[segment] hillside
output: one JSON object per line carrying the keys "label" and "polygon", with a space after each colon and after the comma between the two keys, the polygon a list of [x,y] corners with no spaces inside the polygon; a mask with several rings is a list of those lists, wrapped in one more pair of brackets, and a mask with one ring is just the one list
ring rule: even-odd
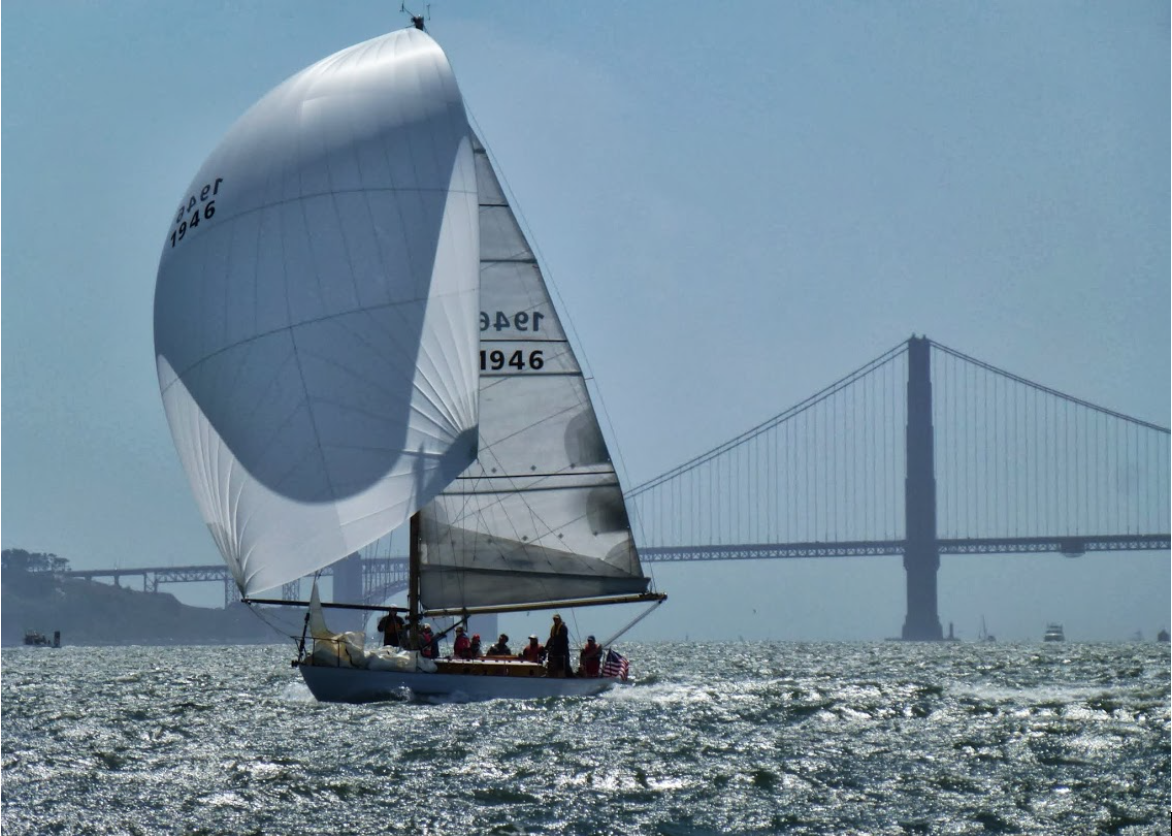
{"label": "hillside", "polygon": [[143,592],[85,580],[63,579],[50,573],[6,570],[0,580],[0,645],[21,645],[26,630],[34,630],[49,636],[55,631],[61,631],[63,645],[154,644],[233,644],[282,642],[287,635],[299,633],[303,613],[292,608],[264,608],[265,619],[284,625],[280,631],[273,630],[245,605],[237,604],[223,610],[182,605],[172,594]]}

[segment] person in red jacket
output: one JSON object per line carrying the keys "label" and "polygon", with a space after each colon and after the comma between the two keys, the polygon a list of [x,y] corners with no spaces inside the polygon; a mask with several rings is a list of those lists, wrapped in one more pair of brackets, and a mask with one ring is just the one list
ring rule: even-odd
{"label": "person in red jacket", "polygon": [[596,643],[595,636],[589,635],[585,645],[580,652],[579,676],[586,677],[598,677],[600,673],[602,654],[602,647]]}
{"label": "person in red jacket", "polygon": [[455,628],[456,636],[453,649],[454,656],[459,659],[472,659],[470,649],[471,643],[466,631],[465,626],[461,624]]}
{"label": "person in red jacket", "polygon": [[544,646],[540,644],[537,635],[529,635],[529,642],[517,656],[526,661],[539,663],[545,660],[546,650]]}
{"label": "person in red jacket", "polygon": [[420,647],[419,652],[422,657],[430,659],[437,659],[439,654],[438,639],[433,635],[431,624],[424,624],[420,636]]}

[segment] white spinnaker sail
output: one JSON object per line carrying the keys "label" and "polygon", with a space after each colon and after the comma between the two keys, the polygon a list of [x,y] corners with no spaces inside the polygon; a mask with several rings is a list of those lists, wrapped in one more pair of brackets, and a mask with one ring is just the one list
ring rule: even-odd
{"label": "white spinnaker sail", "polygon": [[245,595],[299,578],[356,550],[402,524],[475,459],[478,421],[477,342],[479,229],[475,169],[464,106],[449,64],[437,44],[422,31],[406,29],[353,46],[310,66],[273,90],[238,121],[198,173],[173,219],[160,261],[155,298],[155,342],[160,385],[171,431],[203,517]]}
{"label": "white spinnaker sail", "polygon": [[421,599],[427,608],[469,607],[639,593],[647,588],[632,538],[624,500],[579,367],[553,305],[534,256],[508,204],[483,147],[474,143],[480,210],[480,446],[478,460],[421,512]]}

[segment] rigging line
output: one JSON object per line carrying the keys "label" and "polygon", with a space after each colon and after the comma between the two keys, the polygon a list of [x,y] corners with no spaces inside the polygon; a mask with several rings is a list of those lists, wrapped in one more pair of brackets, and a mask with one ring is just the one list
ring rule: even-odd
{"label": "rigging line", "polygon": [[940,532],[949,530],[949,508],[950,492],[948,488],[948,442],[947,427],[948,402],[951,392],[945,384],[947,366],[941,367],[940,363],[932,362],[932,421],[934,440],[933,454],[937,472],[942,478],[937,479],[938,510],[937,537]]}
{"label": "rigging line", "polygon": [[892,539],[890,527],[893,516],[892,509],[894,497],[889,489],[888,460],[890,451],[887,443],[889,415],[888,403],[889,399],[889,371],[882,373],[878,389],[877,418],[876,449],[880,451],[881,461],[876,461],[879,475],[875,486],[886,499],[882,508],[882,533],[884,539]]}
{"label": "rigging line", "polygon": [[279,635],[283,636],[290,639],[296,643],[299,638],[299,634],[291,634],[277,625],[274,621],[266,617],[258,608],[251,605],[247,605],[250,612],[268,628]]}
{"label": "rigging line", "polygon": [[884,480],[886,491],[891,498],[886,530],[890,539],[896,539],[899,531],[899,500],[897,466],[896,462],[897,452],[896,405],[896,393],[895,388],[901,377],[893,366],[885,372],[884,391],[884,423],[883,434],[885,438],[883,443],[884,455]]}
{"label": "rigging line", "polygon": [[1002,532],[1003,513],[1006,509],[1004,503],[1004,481],[1007,469],[1003,467],[1006,441],[1004,418],[1004,392],[1003,381],[994,378],[994,419],[993,423],[994,435],[997,442],[994,449],[995,496],[997,500],[994,507],[994,518],[993,527],[995,532]]}
{"label": "rigging line", "polygon": [[1006,503],[1008,518],[1008,526],[1007,537],[1021,536],[1020,524],[1021,476],[1021,424],[1018,400],[1021,387],[1017,385],[1011,385],[1007,390],[1007,437],[1010,443],[1005,453],[1007,472],[1007,498]]}
{"label": "rigging line", "polygon": [[1134,493],[1129,491],[1129,495],[1137,497],[1131,504],[1134,509],[1135,531],[1130,533],[1141,533],[1140,522],[1142,497],[1140,495],[1139,472],[1140,464],[1141,460],[1140,455],[1140,436],[1137,430],[1135,433],[1135,467],[1132,471],[1134,475],[1135,489]]}
{"label": "rigging line", "polygon": [[833,531],[834,540],[838,540],[839,504],[839,447],[840,439],[838,429],[837,415],[839,411],[837,407],[838,392],[834,397],[827,401],[827,409],[831,455],[829,463],[830,471],[828,477],[828,500],[830,515],[830,522],[828,528]]}
{"label": "rigging line", "polygon": [[601,644],[603,648],[608,647],[651,613],[654,609],[663,604],[666,599],[662,599],[655,602],[646,610]]}
{"label": "rigging line", "polygon": [[767,455],[766,466],[768,482],[770,493],[766,503],[769,513],[769,523],[767,529],[767,539],[773,540],[780,537],[778,509],[780,505],[778,494],[778,482],[780,475],[777,470],[776,457],[777,433],[772,433],[769,437],[767,448]]}
{"label": "rigging line", "polygon": [[[851,475],[850,479],[851,495],[851,508],[859,508],[859,482],[858,478],[859,460],[859,425],[856,419],[859,413],[858,405],[859,397],[858,393],[851,393],[851,444],[850,448],[851,458]],[[863,394],[860,399],[866,404],[866,387],[863,387]],[[866,508],[861,516],[866,520]]]}
{"label": "rigging line", "polygon": [[1086,443],[1086,433],[1084,416],[1088,414],[1080,410],[1076,415],[1076,444],[1077,470],[1076,489],[1078,497],[1078,519],[1080,524],[1079,531],[1080,534],[1086,521],[1088,509],[1085,502],[1087,498],[1086,480],[1089,475],[1086,471],[1086,461],[1084,457],[1084,450]]}
{"label": "rigging line", "polygon": [[812,408],[840,389],[852,384],[862,377],[875,371],[907,351],[907,345],[905,341],[835,382],[795,405],[733,438],[654,478],[635,486],[627,494],[634,495],[654,487],[680,473],[698,466],[739,445],[749,438],[793,418]]}
{"label": "rigging line", "polygon": [[[1029,462],[1029,472],[1030,484],[1036,486],[1040,484],[1040,459],[1038,435],[1040,427],[1040,419],[1038,407],[1038,400],[1039,394],[1037,390],[1029,389],[1030,407],[1029,406],[1030,426],[1033,432],[1033,437]],[[1029,493],[1030,499],[1030,517],[1036,527],[1037,521],[1041,515],[1041,492],[1035,488]]]}
{"label": "rigging line", "polygon": [[1066,512],[1067,516],[1063,526],[1064,530],[1068,532],[1077,533],[1080,528],[1078,521],[1078,491],[1075,481],[1078,477],[1077,424],[1077,411],[1071,417],[1071,408],[1068,403],[1064,409],[1064,434],[1065,448],[1063,457],[1064,485],[1066,497]]}
{"label": "rigging line", "polygon": [[875,532],[875,494],[876,490],[875,479],[875,460],[873,448],[874,422],[871,414],[874,383],[869,379],[867,385],[864,389],[864,404],[863,443],[866,454],[864,461],[864,467],[869,470],[865,524],[868,533]]}
{"label": "rigging line", "polygon": [[1103,413],[1124,421],[1166,434],[1172,434],[1170,430],[1152,423],[1138,419],[1069,395],[964,354],[934,341],[933,345],[939,349],[986,370],[1039,390],[1050,395],[1083,407]]}
{"label": "rigging line", "polygon": [[[900,516],[900,500],[898,466],[896,462],[898,437],[897,402],[896,385],[906,379],[906,374],[899,374],[894,366],[886,373],[889,379],[886,386],[888,401],[886,434],[889,442],[885,446],[885,458],[890,453],[885,465],[889,491],[893,499],[890,518],[891,540],[898,536],[901,523]],[[906,454],[904,460],[904,476],[906,480]]]}

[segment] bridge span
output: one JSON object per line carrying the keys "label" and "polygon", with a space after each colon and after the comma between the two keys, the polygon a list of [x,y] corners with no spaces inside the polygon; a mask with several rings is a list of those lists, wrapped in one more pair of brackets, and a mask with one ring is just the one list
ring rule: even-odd
{"label": "bridge span", "polygon": [[[937,576],[941,555],[962,555],[1166,551],[1172,546],[1169,430],[1053,390],[921,337],[912,337],[797,405],[626,493],[641,558],[649,562],[885,556],[902,555],[906,578],[907,612],[901,635],[908,640],[938,640],[944,637],[937,606]],[[354,554],[323,571],[333,577],[336,597],[377,601],[406,588],[406,558]],[[240,597],[224,565],[77,570],[70,577],[139,579],[149,592],[166,583],[221,582],[227,603]],[[299,581],[281,590],[287,601],[303,598]]]}

